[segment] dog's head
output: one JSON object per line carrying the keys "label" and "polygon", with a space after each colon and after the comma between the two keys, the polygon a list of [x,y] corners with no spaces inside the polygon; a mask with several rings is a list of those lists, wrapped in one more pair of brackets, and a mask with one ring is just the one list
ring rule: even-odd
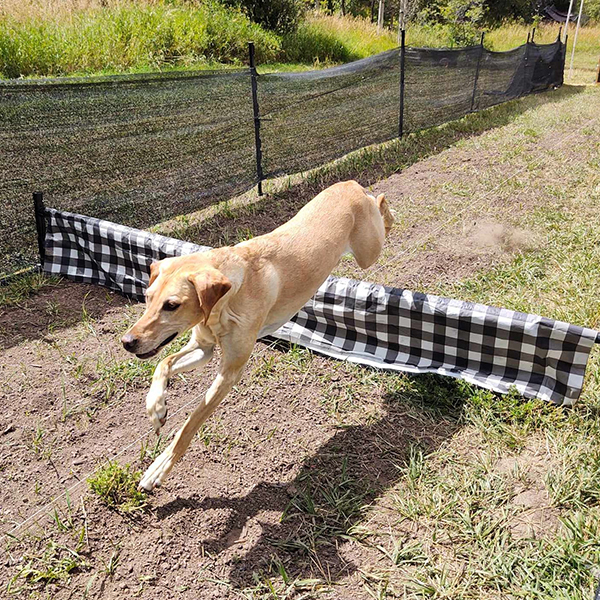
{"label": "dog's head", "polygon": [[196,325],[206,323],[215,305],[231,288],[231,283],[221,272],[207,263],[199,263],[190,257],[169,258],[152,264],[150,268],[150,278],[146,294],[146,309],[143,315],[127,332],[121,340],[125,349],[143,359],[154,357],[166,345]]}

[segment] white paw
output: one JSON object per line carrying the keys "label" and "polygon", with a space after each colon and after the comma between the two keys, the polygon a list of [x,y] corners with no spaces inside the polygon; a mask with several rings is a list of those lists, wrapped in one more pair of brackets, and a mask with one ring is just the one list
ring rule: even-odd
{"label": "white paw", "polygon": [[139,490],[151,491],[155,488],[160,487],[176,461],[173,454],[171,445],[158,456],[144,474],[138,486]]}
{"label": "white paw", "polygon": [[156,391],[151,388],[146,397],[146,407],[147,413],[153,425],[153,426],[157,436],[162,426],[166,422],[167,412],[167,408],[164,393],[159,390]]}

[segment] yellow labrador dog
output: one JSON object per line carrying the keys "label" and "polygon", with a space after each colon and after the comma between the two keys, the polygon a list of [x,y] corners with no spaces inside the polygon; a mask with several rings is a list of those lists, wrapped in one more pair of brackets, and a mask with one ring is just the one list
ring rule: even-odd
{"label": "yellow labrador dog", "polygon": [[206,394],[204,402],[193,411],[168,447],[147,470],[140,483],[140,488],[149,491],[162,484],[175,463],[181,458],[199,428],[238,381],[258,338],[273,332],[290,319],[315,293],[345,253],[351,252],[362,269],[376,262],[394,220],[384,196],[373,198],[355,180],[335,184],[319,194],[286,223],[270,233],[233,246],[185,256],[166,259],[151,265],[149,286],[146,293],[146,309],[140,320],[121,338],[125,349],[143,359],[156,355],[163,347],[192,328],[192,339],[183,349],[160,362],[154,373],[146,404],[147,411],[157,433],[166,420],[167,411],[165,397],[168,380],[175,375],[204,365],[211,359],[215,345],[221,346],[222,358],[219,373]]}

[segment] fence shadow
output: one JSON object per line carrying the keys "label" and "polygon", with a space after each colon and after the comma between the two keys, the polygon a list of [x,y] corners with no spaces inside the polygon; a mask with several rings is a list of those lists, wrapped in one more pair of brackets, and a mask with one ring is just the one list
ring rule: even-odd
{"label": "fence shadow", "polygon": [[333,163],[318,168],[310,172],[297,183],[281,183],[278,190],[268,193],[263,197],[235,208],[228,206],[206,219],[186,218],[186,224],[170,222],[156,228],[160,233],[203,245],[214,246],[233,245],[245,239],[267,233],[290,218],[321,190],[340,180],[355,179],[366,187],[407,168],[418,161],[440,153],[463,139],[475,137],[491,129],[509,124],[518,117],[546,103],[565,101],[584,90],[583,86],[564,86],[556,90],[534,94],[467,115],[461,119],[409,135],[403,139],[357,151]]}
{"label": "fence shadow", "polygon": [[402,480],[409,456],[417,448],[426,455],[434,451],[459,429],[465,391],[456,380],[432,375],[414,376],[410,392],[385,394],[383,414],[372,422],[340,429],[301,464],[300,471],[292,483],[259,483],[245,496],[236,498],[192,496],[175,500],[155,510],[157,517],[162,520],[181,510],[203,511],[213,509],[227,509],[232,513],[222,535],[202,543],[209,553],[219,554],[237,542],[231,540],[231,531],[242,531],[246,523],[264,510],[283,512],[285,516],[279,524],[262,524],[262,533],[246,553],[232,561],[228,579],[235,588],[241,589],[257,584],[253,574],[268,571],[274,555],[284,564],[290,578],[325,578],[330,584],[360,568],[346,559],[339,550],[345,538],[365,517],[362,507],[375,501]]}

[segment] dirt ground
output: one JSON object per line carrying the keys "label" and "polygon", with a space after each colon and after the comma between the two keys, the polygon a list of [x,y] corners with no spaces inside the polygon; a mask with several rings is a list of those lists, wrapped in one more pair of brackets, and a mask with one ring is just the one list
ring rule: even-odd
{"label": "dirt ground", "polygon": [[[461,437],[460,408],[453,400],[441,406],[414,377],[417,402],[405,403],[392,390],[402,375],[378,373],[293,349],[279,348],[259,342],[243,379],[200,433],[163,488],[150,495],[148,509],[125,516],[109,509],[89,492],[85,481],[98,464],[129,446],[117,459],[141,470],[150,464],[154,438],[143,407],[149,372],[127,357],[118,340],[142,308],[98,287],[62,282],[12,307],[0,309],[0,447],[0,525],[5,534],[69,489],[69,501],[58,502],[58,518],[43,511],[26,527],[14,532],[0,565],[0,579],[8,583],[33,553],[42,554],[50,541],[71,547],[75,529],[82,527],[82,564],[72,571],[70,580],[25,588],[18,594],[52,598],[308,598],[321,591],[325,597],[353,600],[372,598],[383,553],[377,548],[390,524],[402,528],[389,511],[388,491],[400,480],[407,455],[415,446],[429,452]],[[427,292],[474,274],[544,243],[533,231],[527,218],[545,200],[536,189],[520,190],[505,177],[529,166],[557,141],[546,130],[533,137],[510,123],[504,132],[492,129],[479,137],[504,141],[493,151],[477,137],[444,150],[372,186],[373,193],[385,193],[398,214],[398,224],[377,267],[365,276],[345,258],[338,273]],[[203,370],[178,378],[169,389],[169,419],[165,437],[174,432],[213,380],[217,359]],[[530,471],[529,484],[523,483],[514,501],[528,508],[546,505],[539,467],[541,449],[533,447],[519,457]],[[557,526],[552,509],[534,509],[512,527],[516,534]],[[271,224],[258,215],[230,225],[233,231],[257,233]],[[295,587],[279,596],[270,590],[268,573],[285,573]],[[320,506],[336,506],[336,518],[309,508],[316,497]],[[496,466],[499,472],[513,471],[517,459],[507,458]],[[368,543],[361,544],[361,527],[380,532]],[[510,157],[507,153],[518,141],[523,152]],[[347,498],[358,494],[361,500],[358,510]],[[455,394],[455,382],[447,382],[448,398]],[[406,529],[407,542],[417,533]]]}

